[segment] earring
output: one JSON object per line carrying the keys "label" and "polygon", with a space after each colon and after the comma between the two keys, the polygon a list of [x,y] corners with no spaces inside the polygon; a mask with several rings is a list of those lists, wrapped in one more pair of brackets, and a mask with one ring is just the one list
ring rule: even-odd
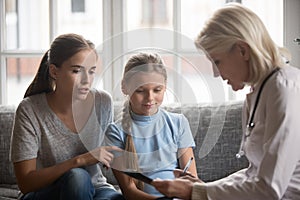
{"label": "earring", "polygon": [[56,89],[56,78],[51,77],[51,79],[49,81],[53,91],[57,90]]}

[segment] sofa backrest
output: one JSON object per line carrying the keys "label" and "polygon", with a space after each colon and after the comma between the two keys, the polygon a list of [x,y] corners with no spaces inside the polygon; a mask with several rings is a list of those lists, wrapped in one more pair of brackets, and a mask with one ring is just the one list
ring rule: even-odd
{"label": "sofa backrest", "polygon": [[[233,172],[245,167],[249,164],[245,158],[237,159],[235,156],[239,149],[242,133],[241,122],[242,108],[243,102],[234,102],[217,105],[206,104],[198,105],[170,105],[163,107],[167,110],[173,112],[181,113],[185,115],[189,121],[196,145],[194,152],[196,160],[198,174],[201,179],[205,181],[212,181],[226,176]],[[0,154],[1,158],[0,171],[0,184],[15,184],[16,181],[12,165],[9,159],[10,140],[14,117],[15,107],[11,106],[6,106],[0,105]],[[118,184],[117,183],[111,171],[103,169],[103,173],[111,184]],[[115,105],[115,119],[121,113],[122,105]]]}
{"label": "sofa backrest", "polygon": [[[197,170],[199,178],[205,181],[211,181],[219,179],[248,166],[248,160],[244,157],[237,159],[236,156],[239,150],[242,136],[242,112],[243,102],[232,102],[230,103],[215,105],[204,105],[196,107],[191,107],[185,114],[190,122],[192,130],[196,131],[194,138],[196,145],[197,145],[194,151],[196,159]],[[199,110],[200,117],[194,116],[195,110]]]}
{"label": "sofa backrest", "polygon": [[0,157],[1,161],[0,166],[0,184],[16,184],[16,180],[14,175],[12,163],[9,160],[10,141],[11,137],[11,133],[12,129],[15,110],[15,106],[6,106],[0,105]]}

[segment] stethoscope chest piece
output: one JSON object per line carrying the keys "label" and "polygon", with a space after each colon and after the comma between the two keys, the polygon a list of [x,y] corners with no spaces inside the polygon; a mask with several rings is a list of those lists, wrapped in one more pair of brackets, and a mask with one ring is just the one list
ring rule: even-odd
{"label": "stethoscope chest piece", "polygon": [[247,128],[252,129],[253,129],[254,125],[255,126],[254,122],[250,122],[247,126]]}
{"label": "stethoscope chest piece", "polygon": [[250,122],[247,126],[246,132],[244,136],[245,136],[245,138],[249,137],[253,128],[254,128],[255,124],[254,122]]}

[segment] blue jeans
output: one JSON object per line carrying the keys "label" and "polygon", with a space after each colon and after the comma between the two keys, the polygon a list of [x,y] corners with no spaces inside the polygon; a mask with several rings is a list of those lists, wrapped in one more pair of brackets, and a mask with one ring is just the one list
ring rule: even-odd
{"label": "blue jeans", "polygon": [[68,199],[77,200],[124,200],[124,196],[115,190],[111,188],[105,187],[95,189],[91,181],[91,178],[89,174],[86,170],[79,168],[74,168],[67,172],[51,185],[47,187],[35,192],[31,192],[25,195],[20,199],[25,200],[70,200]]}

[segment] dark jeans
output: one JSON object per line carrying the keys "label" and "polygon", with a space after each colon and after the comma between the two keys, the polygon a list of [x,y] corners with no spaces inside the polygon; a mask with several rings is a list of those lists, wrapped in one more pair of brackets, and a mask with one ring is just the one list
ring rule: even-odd
{"label": "dark jeans", "polygon": [[31,192],[25,195],[20,199],[25,200],[82,200],[124,200],[122,194],[111,188],[105,187],[95,189],[91,181],[90,176],[86,170],[79,168],[74,168],[67,172],[55,182],[50,186],[40,190],[36,192]]}

